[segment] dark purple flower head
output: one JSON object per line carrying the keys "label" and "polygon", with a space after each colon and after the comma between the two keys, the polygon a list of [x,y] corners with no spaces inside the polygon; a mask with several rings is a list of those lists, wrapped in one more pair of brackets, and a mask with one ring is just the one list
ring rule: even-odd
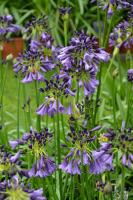
{"label": "dark purple flower head", "polygon": [[[112,17],[114,15],[114,11],[118,11],[124,7],[124,8],[128,8],[130,5],[130,9],[132,7],[132,3],[130,1],[128,2],[125,0],[111,0],[107,1],[99,0],[99,8],[103,8],[103,10],[109,9],[108,10],[108,18]],[[93,3],[97,0],[91,0],[91,3]]]}
{"label": "dark purple flower head", "polygon": [[59,53],[58,57],[59,61],[63,67],[61,69],[66,77],[63,78],[67,79],[67,85],[72,88],[72,79],[78,81],[80,87],[84,86],[84,97],[88,97],[95,92],[95,88],[98,86],[99,82],[95,79],[96,75],[96,72],[100,70],[99,69],[97,65],[101,62],[107,62],[109,58],[109,54],[104,51],[103,52],[103,48],[97,48],[97,46],[94,40],[94,36],[91,40],[87,33],[85,36],[84,30],[82,30],[80,35],[76,30],[75,33],[76,37],[72,37],[69,43],[69,47],[63,47],[59,49]]}
{"label": "dark purple flower head", "polygon": [[96,186],[99,193],[101,196],[101,194],[105,194],[104,188],[107,182],[103,183],[100,179],[100,181],[96,180]]}
{"label": "dark purple flower head", "polygon": [[71,12],[71,8],[72,10],[71,6],[68,10],[66,6],[65,9],[63,7],[59,7],[60,14],[60,18],[64,21],[66,21],[68,18]]}
{"label": "dark purple flower head", "polygon": [[20,180],[19,180],[17,176],[13,176],[11,180],[8,180],[8,184],[4,181],[0,183],[0,195],[1,199],[12,199],[17,200],[19,199],[28,200],[26,199],[31,200],[35,199],[38,200],[46,200],[46,197],[42,197],[43,191],[43,189],[42,188],[37,190],[31,189],[30,191],[29,188],[31,184],[28,184],[26,188],[23,183],[22,184]]}
{"label": "dark purple flower head", "polygon": [[51,134],[45,126],[45,129],[39,133],[35,131],[34,131],[32,127],[30,127],[30,133],[28,134],[24,134],[22,138],[22,140],[13,141],[9,141],[10,147],[11,145],[13,150],[17,145],[26,145],[28,150],[32,153],[34,153],[34,154],[37,159],[37,171],[35,174],[35,165],[36,167],[35,163],[32,168],[31,168],[29,172],[29,176],[33,176],[37,177],[37,176],[41,177],[41,178],[51,174],[52,172],[56,170],[55,161],[47,155],[46,149],[43,148],[50,142],[53,137],[54,130],[53,132],[52,130]]}
{"label": "dark purple flower head", "polygon": [[24,32],[25,34],[29,32],[30,32],[30,34],[28,38],[27,37],[27,41],[31,39],[32,36],[37,36],[37,34],[41,35],[46,32],[46,31],[51,29],[52,28],[48,28],[47,22],[48,16],[44,15],[46,14],[41,13],[41,17],[37,18],[37,16],[32,14],[31,12],[32,20],[31,22],[27,22],[27,27],[25,31]]}
{"label": "dark purple flower head", "polygon": [[133,83],[133,69],[129,69],[127,72],[127,78],[128,82],[129,82]]}
{"label": "dark purple flower head", "polygon": [[18,62],[17,63],[13,65],[14,69],[14,72],[17,73],[21,70],[22,75],[24,75],[24,79],[20,82],[24,83],[28,83],[26,84],[33,82],[33,80],[35,80],[39,82],[44,81],[46,80],[41,72],[41,71],[45,73],[49,70],[52,70],[54,67],[54,65],[51,60],[46,60],[39,50],[35,52],[31,51],[31,50],[27,52],[24,49],[25,53],[26,54],[19,54],[20,56],[21,57],[17,58]]}
{"label": "dark purple flower head", "polygon": [[3,45],[8,42],[13,40],[9,39],[6,39],[6,35],[10,32],[16,32],[20,30],[20,26],[15,25],[10,22],[14,19],[13,18],[12,16],[8,14],[6,17],[6,15],[0,16],[0,50],[3,50]]}
{"label": "dark purple flower head", "polygon": [[[50,81],[46,80],[45,79],[46,85],[45,89],[41,88],[38,89],[41,91],[41,92],[46,94],[46,98],[45,96],[46,101],[41,105],[37,108],[36,112],[38,115],[45,116],[43,115],[47,114],[51,116],[52,119],[54,115],[54,114],[59,113],[65,113],[65,110],[67,114],[71,113],[70,109],[70,105],[69,104],[68,110],[61,104],[60,99],[65,97],[66,98],[67,98],[69,94],[73,96],[75,96],[75,93],[69,89],[68,88],[65,82],[67,81],[65,80],[64,80],[60,83],[59,75],[57,74],[56,74],[51,77]],[[57,107],[57,105],[58,106],[58,110]],[[58,101],[58,105],[57,104]]]}
{"label": "dark purple flower head", "polygon": [[[100,129],[101,128],[100,126],[95,128],[96,129],[90,130],[88,133],[87,128],[87,120],[84,125],[84,126],[83,130],[79,130],[79,133],[77,133],[75,129],[71,124],[70,127],[71,133],[69,132],[68,134],[69,138],[67,137],[64,138],[68,141],[67,142],[71,143],[71,146],[74,146],[70,148],[70,152],[65,158],[62,164],[60,166],[59,164],[59,169],[61,169],[73,175],[73,174],[77,174],[76,173],[80,175],[81,173],[80,169],[78,167],[81,163],[81,151],[83,151],[83,165],[90,165],[92,158],[92,152],[91,150],[93,146],[91,146],[91,142],[93,142],[96,138],[96,136],[93,137],[92,132]],[[68,162],[67,158],[72,156],[72,158],[69,164],[66,162]],[[61,146],[66,147],[68,146],[61,144]]]}
{"label": "dark purple flower head", "polygon": [[[22,176],[20,177],[25,176],[27,177],[27,180],[29,178],[28,173],[27,171],[21,170],[20,171],[20,166],[19,166],[21,163],[21,161],[19,161],[19,157],[22,152],[21,150],[16,154],[13,156],[10,155],[9,152],[7,152],[4,148],[3,150],[4,144],[1,148],[0,153],[0,171],[1,173],[5,173],[6,170],[10,176],[14,176],[17,172]],[[17,144],[12,144],[15,145]]]}
{"label": "dark purple flower head", "polygon": [[107,142],[105,143],[102,142],[100,143],[102,147],[98,150],[93,151],[92,156],[95,158],[93,159],[97,159],[106,166],[108,171],[113,170],[112,162],[113,158],[115,152],[121,151],[123,153],[122,160],[122,164],[125,166],[127,162],[127,157],[128,159],[128,168],[131,169],[131,160],[133,160],[132,153],[131,153],[133,145],[132,144],[133,139],[130,135],[132,128],[132,126],[129,127],[128,132],[125,127],[125,123],[123,120],[122,124],[122,128],[123,129],[119,128],[119,136],[117,136],[115,131],[111,131],[108,127],[107,129],[108,133],[104,134],[105,137],[109,138],[110,142],[108,144]]}

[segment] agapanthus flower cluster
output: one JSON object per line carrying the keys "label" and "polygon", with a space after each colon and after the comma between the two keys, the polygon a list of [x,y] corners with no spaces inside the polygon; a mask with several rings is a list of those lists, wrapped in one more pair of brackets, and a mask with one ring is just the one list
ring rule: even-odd
{"label": "agapanthus flower cluster", "polygon": [[66,6],[65,9],[63,7],[59,7],[60,14],[60,18],[64,21],[66,21],[68,18],[71,12],[71,8],[72,10],[71,6],[68,10]]}
{"label": "agapanthus flower cluster", "polygon": [[[72,175],[76,174],[76,173],[80,175],[82,173],[79,168],[78,166],[81,164],[81,150],[83,153],[83,165],[91,165],[93,159],[92,154],[92,148],[93,150],[91,143],[92,142],[96,139],[96,136],[94,136],[93,137],[92,132],[99,130],[101,127],[102,126],[98,126],[88,132],[87,129],[87,120],[84,124],[84,130],[79,130],[78,134],[77,132],[71,124],[70,127],[71,132],[68,133],[68,136],[71,138],[70,141],[68,137],[65,137],[66,140],[70,143],[71,143],[72,147],[69,147],[70,148],[70,152],[68,154],[65,158],[62,164],[59,165],[59,169],[61,169]],[[67,147],[65,144],[61,144],[61,146],[66,147]],[[71,157],[69,164],[68,163],[69,157]],[[96,170],[98,170],[97,168]]]}
{"label": "agapanthus flower cluster", "polygon": [[46,197],[42,197],[43,191],[43,189],[42,188],[37,190],[31,189],[29,191],[29,189],[31,185],[30,183],[29,183],[26,188],[22,182],[21,182],[17,176],[13,176],[11,180],[8,180],[8,182],[4,181],[0,183],[0,199],[2,200],[6,199],[7,200],[21,200],[19,199],[24,200],[46,200]]}
{"label": "agapanthus flower cluster", "polygon": [[130,12],[128,12],[127,19],[127,21],[123,21],[123,16],[121,19],[122,22],[121,23],[117,25],[116,30],[118,30],[118,34],[116,31],[116,37],[115,35],[116,39],[118,35],[119,36],[118,41],[119,39],[119,43],[117,47],[120,48],[125,41],[124,47],[125,46],[126,48],[130,48],[130,42],[132,45],[133,41],[133,21],[132,23],[133,19],[133,10]]}
{"label": "agapanthus flower cluster", "polygon": [[[3,144],[0,151],[0,173],[4,173],[2,174],[8,173],[9,176],[13,176],[18,172],[22,178],[22,176],[26,176],[28,180],[29,177],[28,172],[24,170],[22,170],[20,166],[22,162],[22,160],[19,161],[19,158],[20,154],[24,153],[20,150],[21,151],[17,151],[19,152],[13,156],[8,153],[10,152],[8,152],[3,148],[4,146]],[[18,143],[21,143],[20,139],[19,141],[18,139]]]}
{"label": "agapanthus flower cluster", "polygon": [[85,86],[84,87],[84,98],[88,97],[95,92],[95,88],[98,86],[99,82],[95,79],[96,75],[96,72],[100,70],[99,69],[97,65],[101,62],[107,62],[109,58],[109,54],[104,51],[103,52],[103,48],[97,48],[97,42],[94,41],[94,36],[91,40],[87,33],[85,36],[84,30],[82,30],[80,35],[76,30],[75,33],[76,37],[72,37],[69,43],[71,45],[67,47],[63,47],[59,49],[58,48],[59,53],[58,58],[62,66],[61,67],[61,72],[65,74],[68,79],[68,83],[69,87],[72,87],[72,81],[73,79],[77,81],[78,81],[79,87]]}
{"label": "agapanthus flower cluster", "polygon": [[99,182],[96,178],[96,185],[97,189],[101,196],[102,195],[105,193],[104,188],[107,182],[104,183],[100,180]]}
{"label": "agapanthus flower cluster", "polygon": [[0,47],[2,51],[2,49],[4,44],[9,41],[12,41],[12,39],[8,39],[7,41],[6,37],[7,33],[12,32],[16,32],[20,30],[20,26],[18,26],[14,24],[11,23],[11,22],[13,19],[12,15],[7,14],[9,15],[5,16],[7,15],[0,16]]}
{"label": "agapanthus flower cluster", "polygon": [[129,82],[133,83],[133,69],[129,69],[127,72],[127,78],[128,82]]}
{"label": "agapanthus flower cluster", "polygon": [[[108,0],[110,1],[106,0],[99,0],[99,8],[103,8],[103,10],[109,9],[108,10],[108,18],[112,17],[111,18],[114,16],[114,12],[117,11],[121,10],[123,7],[126,8],[128,8],[130,6],[131,9],[132,7],[132,2],[130,5],[130,2],[125,1],[127,0]],[[91,3],[93,3],[97,0],[91,0]]]}
{"label": "agapanthus flower cluster", "polygon": [[[130,194],[131,188],[129,187],[128,191],[125,187],[124,192],[123,200],[128,200],[129,194],[128,196],[129,192]],[[114,197],[115,200],[120,200],[120,190],[116,190]]]}
{"label": "agapanthus flower cluster", "polygon": [[107,165],[107,170],[109,171],[114,168],[112,164],[114,154],[119,151],[120,151],[123,153],[122,158],[122,163],[125,167],[128,161],[128,168],[131,169],[131,159],[133,162],[133,156],[131,152],[132,150],[133,145],[132,143],[133,139],[130,135],[132,128],[132,126],[129,127],[128,132],[125,128],[125,123],[123,120],[122,124],[123,132],[120,127],[119,130],[119,136],[117,136],[115,131],[111,131],[108,127],[107,129],[108,133],[105,133],[104,136],[110,139],[109,143],[100,143],[102,147],[101,146],[99,150],[92,151],[94,152],[92,154],[94,158],[98,159],[106,165]]}
{"label": "agapanthus flower cluster", "polygon": [[28,36],[27,41],[29,41],[30,40],[32,36],[36,36],[38,32],[40,37],[41,35],[43,39],[43,36],[45,39],[45,33],[46,31],[51,29],[52,28],[48,28],[47,22],[48,16],[47,16],[41,12],[41,17],[37,18],[37,16],[32,14],[31,12],[32,20],[31,22],[27,22],[27,26],[25,31],[24,32],[26,35],[30,30],[30,35]]}
{"label": "agapanthus flower cluster", "polygon": [[27,52],[24,49],[25,53],[26,54],[20,54],[20,57],[17,58],[18,62],[17,63],[13,65],[15,73],[18,73],[21,69],[21,73],[26,76],[24,78],[21,82],[24,83],[28,83],[26,84],[33,82],[33,80],[35,80],[39,82],[44,81],[45,81],[45,79],[43,75],[40,71],[44,72],[45,74],[48,70],[52,70],[54,67],[54,65],[51,60],[45,60],[44,56],[43,56],[39,50],[35,52],[31,51],[31,50]]}
{"label": "agapanthus flower cluster", "polygon": [[47,143],[51,141],[53,136],[54,131],[50,132],[48,132],[48,128],[46,128],[46,126],[44,131],[40,131],[40,133],[34,131],[32,127],[30,127],[30,133],[28,134],[24,134],[22,137],[21,144],[20,144],[18,140],[14,141],[9,141],[9,143],[13,150],[14,149],[15,149],[17,145],[25,145],[24,146],[24,150],[26,145],[26,149],[31,152],[31,154],[35,155],[37,161],[29,171],[29,175],[30,177],[32,176],[37,177],[39,176],[41,178],[49,175],[56,170],[55,162],[52,158],[47,155],[46,149],[44,149]]}
{"label": "agapanthus flower cluster", "polygon": [[[72,91],[66,86],[66,80],[64,80],[60,83],[59,75],[58,74],[54,74],[51,78],[49,82],[47,79],[46,83],[46,87],[43,89],[44,88],[39,88],[39,89],[42,93],[46,94],[45,101],[42,105],[39,106],[36,111],[37,115],[45,116],[43,115],[47,114],[53,118],[54,114],[59,113],[64,113],[66,111],[67,114],[72,113],[71,108],[71,104],[70,102],[67,109],[63,106],[59,100],[64,97],[67,98],[70,93],[71,96],[75,96],[75,93],[76,89]],[[57,104],[58,102],[58,106]]]}
{"label": "agapanthus flower cluster", "polygon": [[57,62],[58,60],[57,56],[58,56],[57,52],[53,44],[54,40],[52,37],[52,36],[45,32],[45,39],[44,37],[42,38],[41,36],[42,43],[41,43],[37,41],[37,37],[35,37],[35,39],[31,41],[30,48],[31,51],[35,52],[39,50],[40,51],[42,55],[44,55],[46,61],[48,62],[48,60],[54,61]]}
{"label": "agapanthus flower cluster", "polygon": [[27,107],[25,103],[24,106],[21,108],[23,109],[27,112],[31,111],[33,109],[29,109],[30,98],[28,98],[27,103]]}

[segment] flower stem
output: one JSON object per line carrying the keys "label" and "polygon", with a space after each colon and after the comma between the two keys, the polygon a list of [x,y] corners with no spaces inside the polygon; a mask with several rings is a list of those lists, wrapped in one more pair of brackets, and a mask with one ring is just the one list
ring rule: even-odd
{"label": "flower stem", "polygon": [[[8,65],[10,64],[8,62],[6,63],[6,70],[5,70],[4,80],[3,80],[3,86],[1,81],[1,85],[2,87],[1,90],[3,91],[1,92],[1,105],[2,105],[2,107],[1,107],[1,123],[2,123],[2,127],[4,127],[4,122],[3,122],[3,95],[4,95],[5,82],[6,82],[7,72],[8,71]],[[5,136],[6,138],[5,139],[6,139],[6,145],[8,141],[7,134],[6,134],[6,136]],[[1,73],[3,72],[1,71]],[[1,66],[2,69],[2,66]],[[6,133],[7,133],[7,130]],[[2,80],[1,80],[2,81]]]}
{"label": "flower stem", "polygon": [[81,172],[82,170],[81,179],[81,196],[82,198],[80,199],[84,200],[84,172],[83,159],[83,151],[81,151]]}
{"label": "flower stem", "polygon": [[120,96],[121,98],[121,94],[122,80],[122,76],[121,69],[120,56],[119,51],[117,54],[117,58],[119,70],[120,84]]}
{"label": "flower stem", "polygon": [[[39,107],[39,103],[38,92],[37,85],[37,81],[35,79],[35,87],[36,95],[37,105],[37,109]],[[37,120],[36,127],[37,131],[41,132],[40,131],[40,115],[37,115]]]}
{"label": "flower stem", "polygon": [[[59,113],[57,112],[57,145],[58,159],[58,165],[62,164],[61,163],[61,159],[60,144],[60,135],[59,120]],[[60,199],[62,199],[62,176],[61,169],[59,169],[59,178],[60,192]],[[57,98],[57,100],[57,109],[58,111],[58,105],[59,103]]]}
{"label": "flower stem", "polygon": [[104,79],[102,85],[100,93],[101,96],[104,86],[104,85],[108,76],[110,70],[112,65],[115,58],[115,56],[113,56],[107,71]]}
{"label": "flower stem", "polygon": [[75,175],[73,175],[72,178],[73,189],[72,194],[72,200],[74,200],[74,196],[75,186]]}
{"label": "flower stem", "polygon": [[79,99],[79,83],[77,81],[77,94],[76,103],[78,103]]}
{"label": "flower stem", "polygon": [[[67,141],[65,139],[65,135],[64,122],[64,116],[61,112],[61,117],[62,129],[63,135],[64,139],[63,137],[64,141]],[[61,103],[63,106],[63,99],[61,99]]]}
{"label": "flower stem", "polygon": [[88,168],[87,170],[88,166],[86,164],[85,169],[85,175],[86,187],[87,195],[87,199],[89,200],[91,196],[90,197],[89,192],[88,187],[89,189],[88,182],[88,175],[87,177],[88,173]]}
{"label": "flower stem", "polygon": [[127,125],[129,116],[130,104],[130,100],[131,92],[131,88],[132,84],[128,83],[128,105],[127,109],[126,122],[126,127]]}
{"label": "flower stem", "polygon": [[101,48],[101,27],[100,14],[99,4],[99,0],[97,0],[97,14],[98,20],[99,34],[99,42]]}
{"label": "flower stem", "polygon": [[67,25],[65,20],[64,23],[64,34],[65,44],[65,48],[67,45]]}
{"label": "flower stem", "polygon": [[[110,173],[107,169],[107,178],[110,183],[111,183],[110,180]],[[113,196],[111,191],[110,198],[111,196],[111,200],[113,200]]]}
{"label": "flower stem", "polygon": [[[20,96],[20,82],[21,76],[21,72],[19,72],[18,75],[18,98],[17,111],[17,139],[19,139],[19,110]],[[19,149],[19,144],[18,146],[18,151]]]}
{"label": "flower stem", "polygon": [[[55,155],[55,163],[56,161],[56,151],[57,153],[56,148],[56,134],[54,132],[54,141]],[[55,130],[55,119],[53,115],[53,130]],[[56,179],[56,169],[55,171],[55,181]],[[55,182],[55,192],[56,190],[56,180]]]}
{"label": "flower stem", "polygon": [[121,195],[120,200],[123,200],[124,193],[125,181],[125,167],[126,166],[122,165],[122,175],[121,188]]}
{"label": "flower stem", "polygon": [[65,184],[63,190],[63,200],[66,193],[67,183],[68,183],[69,173],[67,173],[65,181]]}

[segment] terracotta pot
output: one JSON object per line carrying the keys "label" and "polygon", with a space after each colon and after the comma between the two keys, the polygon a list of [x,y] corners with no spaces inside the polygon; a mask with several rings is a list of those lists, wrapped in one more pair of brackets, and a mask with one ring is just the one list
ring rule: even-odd
{"label": "terracotta pot", "polygon": [[22,55],[23,51],[23,42],[22,38],[14,38],[14,41],[13,42],[9,42],[4,45],[2,52],[2,59],[6,59],[6,56],[10,54],[11,53],[12,53],[14,57],[19,57],[19,53],[21,53]]}
{"label": "terracotta pot", "polygon": [[[108,41],[107,47],[105,51],[111,54],[113,53],[114,47],[110,47],[110,43]],[[99,46],[99,39],[95,39],[96,42],[98,42],[98,48]]]}
{"label": "terracotta pot", "polygon": [[[120,51],[124,53],[127,53],[127,48],[124,47],[125,41],[121,47],[120,46]],[[132,45],[129,41],[130,45],[130,52],[133,53],[133,43]]]}

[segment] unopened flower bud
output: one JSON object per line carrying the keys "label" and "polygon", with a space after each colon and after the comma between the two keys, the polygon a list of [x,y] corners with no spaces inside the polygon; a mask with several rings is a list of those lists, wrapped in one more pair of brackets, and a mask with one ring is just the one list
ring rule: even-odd
{"label": "unopened flower bud", "polygon": [[15,57],[11,54],[13,53],[9,54],[6,58],[6,61],[10,61]]}
{"label": "unopened flower bud", "polygon": [[119,74],[119,71],[118,73],[117,68],[113,73],[113,78],[116,79]]}
{"label": "unopened flower bud", "polygon": [[27,34],[24,34],[22,38],[24,42],[25,41],[27,40]]}
{"label": "unopened flower bud", "polygon": [[113,56],[116,56],[119,51],[119,48],[116,46],[113,52]]}
{"label": "unopened flower bud", "polygon": [[105,194],[111,194],[112,192],[112,187],[110,182],[108,181],[104,188]]}

